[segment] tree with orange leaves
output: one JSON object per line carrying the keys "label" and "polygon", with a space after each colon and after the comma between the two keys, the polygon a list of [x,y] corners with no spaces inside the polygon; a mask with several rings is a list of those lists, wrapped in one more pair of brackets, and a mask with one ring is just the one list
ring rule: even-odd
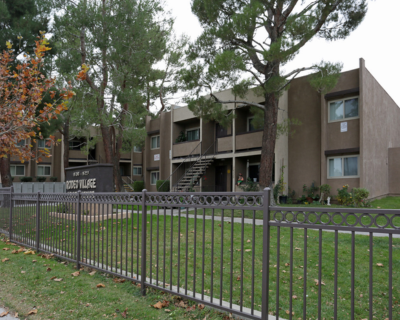
{"label": "tree with orange leaves", "polygon": [[[60,90],[60,94],[55,99],[55,92],[49,90],[55,86],[55,79],[48,79],[41,72],[41,68],[43,67],[45,52],[51,49],[47,46],[48,42],[43,33],[37,40],[33,57],[25,56],[23,62],[17,64],[15,69],[11,68],[12,63],[15,61],[16,57],[11,43],[7,42],[7,49],[0,53],[0,160],[12,156],[18,156],[22,163],[26,160],[35,159],[41,162],[41,155],[35,153],[32,149],[32,145],[28,142],[23,146],[17,146],[22,140],[34,142],[38,139],[43,139],[42,132],[33,130],[39,128],[39,123],[44,123],[56,118],[62,111],[67,109],[67,101],[72,98],[74,94],[71,90],[71,87]],[[3,186],[11,186],[11,179],[8,168],[4,168],[0,164],[0,169]],[[46,103],[40,112],[36,112],[44,96],[48,92],[50,93],[51,101]],[[49,150],[46,148],[41,151],[43,156],[50,157]],[[50,136],[50,144],[55,142],[54,136]]]}

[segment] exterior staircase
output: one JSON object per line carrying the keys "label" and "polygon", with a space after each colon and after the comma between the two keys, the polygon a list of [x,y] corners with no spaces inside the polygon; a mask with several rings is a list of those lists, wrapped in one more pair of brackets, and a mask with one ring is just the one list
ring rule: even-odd
{"label": "exterior staircase", "polygon": [[209,166],[214,162],[214,156],[213,158],[203,159],[200,158],[191,168],[189,168],[179,181],[175,187],[174,186],[175,191],[188,191],[195,185],[196,185],[199,180],[204,174]]}
{"label": "exterior staircase", "polygon": [[126,192],[134,192],[134,190],[132,186],[128,184],[123,184],[123,186]]}

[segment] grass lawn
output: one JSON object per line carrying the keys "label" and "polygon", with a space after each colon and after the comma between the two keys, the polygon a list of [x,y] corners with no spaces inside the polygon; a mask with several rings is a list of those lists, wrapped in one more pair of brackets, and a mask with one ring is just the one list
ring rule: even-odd
{"label": "grass lawn", "polygon": [[[250,225],[215,221],[214,226],[211,220],[185,219],[186,212],[182,212],[181,218],[164,216],[161,209],[158,221],[156,214],[147,216],[148,229],[147,246],[147,276],[158,277],[161,286],[173,284],[201,293],[204,275],[204,294],[229,301],[229,293],[232,288],[232,303],[239,304],[241,299],[241,286],[243,286],[243,305],[250,308],[253,296],[255,310],[261,310],[262,268],[262,225],[254,228]],[[141,238],[141,215],[133,214],[131,218],[119,220],[82,224],[82,258],[117,267],[126,272],[136,273],[141,264],[137,243]],[[374,314],[377,319],[384,319],[388,317],[388,238],[374,238],[373,276],[374,280]],[[357,319],[368,318],[369,236],[356,236],[355,310]],[[346,234],[339,234],[339,272],[338,277],[339,297],[338,319],[349,319],[350,305],[351,236]],[[325,284],[322,288],[322,318],[331,318],[333,312],[334,258],[334,233],[323,231],[322,252],[322,280]],[[75,229],[73,223],[51,218],[42,212],[43,227],[41,231],[41,239],[50,245],[60,244],[63,251],[74,252]],[[318,287],[313,279],[318,279],[318,232],[309,229],[308,233],[307,318],[317,319]],[[293,235],[294,256],[293,265],[293,295],[298,297],[292,301],[295,318],[302,317],[303,270],[304,230],[294,228]],[[280,228],[280,296],[281,316],[286,316],[285,311],[289,309],[289,273],[290,228]],[[400,288],[396,284],[400,283],[400,239],[394,238],[393,243],[393,289],[394,315],[400,317]],[[277,260],[277,229],[271,226],[270,312],[275,312]],[[35,237],[33,213],[28,214],[25,209],[24,217],[21,221],[31,240]],[[201,267],[204,251],[204,269]],[[225,210],[225,215],[230,214],[231,210]],[[197,214],[203,214],[203,210],[197,210]],[[378,267],[376,263],[382,263],[384,267]],[[212,245],[215,249],[213,256],[211,251]],[[234,235],[231,243],[231,231]],[[244,262],[241,266],[242,257]]]}
{"label": "grass lawn", "polygon": [[381,199],[372,201],[372,205],[374,208],[389,209],[400,209],[400,197],[386,197]]}
{"label": "grass lawn", "polygon": [[[184,308],[175,306],[178,301],[168,294],[163,294],[158,290],[149,289],[146,297],[141,296],[140,288],[128,281],[121,283],[115,283],[112,277],[98,272],[93,276],[88,275],[91,270],[86,268],[80,272],[80,276],[74,278],[71,274],[76,271],[75,264],[62,264],[60,259],[44,259],[36,255],[13,254],[10,252],[19,247],[8,245],[4,242],[0,242],[0,260],[8,258],[6,262],[0,262],[0,305],[9,308],[11,313],[18,312],[20,319],[25,318],[32,309],[37,308],[37,314],[28,317],[31,319],[123,319],[123,312],[127,309],[126,319],[186,319],[190,318],[197,319],[223,319],[223,315],[207,308],[201,310],[197,308],[192,311],[188,311]],[[150,306],[165,300],[169,301],[170,305],[160,310],[156,309]],[[54,276],[63,280],[59,282],[50,279]],[[105,284],[105,288],[96,288],[99,283]],[[3,248],[11,248],[4,252]],[[189,305],[198,305],[189,302]],[[187,307],[188,302],[184,302]]]}

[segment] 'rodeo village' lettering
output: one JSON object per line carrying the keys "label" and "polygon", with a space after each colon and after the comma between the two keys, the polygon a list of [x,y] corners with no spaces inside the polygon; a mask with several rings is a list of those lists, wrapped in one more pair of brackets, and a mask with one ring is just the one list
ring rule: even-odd
{"label": "'rodeo village' lettering", "polygon": [[74,180],[66,181],[66,188],[67,190],[74,189],[92,189],[96,188],[96,178],[91,178],[93,179],[88,179]]}

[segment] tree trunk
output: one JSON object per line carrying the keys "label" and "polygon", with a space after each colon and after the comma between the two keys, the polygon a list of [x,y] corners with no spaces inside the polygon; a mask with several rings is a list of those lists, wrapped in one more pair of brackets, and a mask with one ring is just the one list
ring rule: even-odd
{"label": "tree trunk", "polygon": [[10,169],[10,156],[9,154],[7,158],[0,158],[0,170],[2,187],[11,187],[13,183],[12,180]]}
{"label": "tree trunk", "polygon": [[[115,148],[113,157],[114,163],[113,161],[114,169],[114,177],[116,189],[117,192],[121,192],[123,188],[123,183],[121,174],[120,169],[120,159],[121,157],[120,150],[122,146],[122,134],[119,134],[118,137],[115,142]],[[115,135],[115,129],[114,131],[114,137]]]}
{"label": "tree trunk", "polygon": [[66,171],[65,170],[66,169],[69,167],[69,126],[70,118],[68,117],[66,117],[65,122],[63,126],[63,130],[64,146],[63,144],[64,152],[63,159],[64,167],[64,175]]}
{"label": "tree trunk", "polygon": [[260,169],[260,186],[263,188],[268,187],[272,185],[272,174],[273,166],[275,158],[275,149],[277,129],[277,122],[278,108],[279,98],[275,93],[265,94],[265,102],[264,123],[263,134],[262,147]]}

